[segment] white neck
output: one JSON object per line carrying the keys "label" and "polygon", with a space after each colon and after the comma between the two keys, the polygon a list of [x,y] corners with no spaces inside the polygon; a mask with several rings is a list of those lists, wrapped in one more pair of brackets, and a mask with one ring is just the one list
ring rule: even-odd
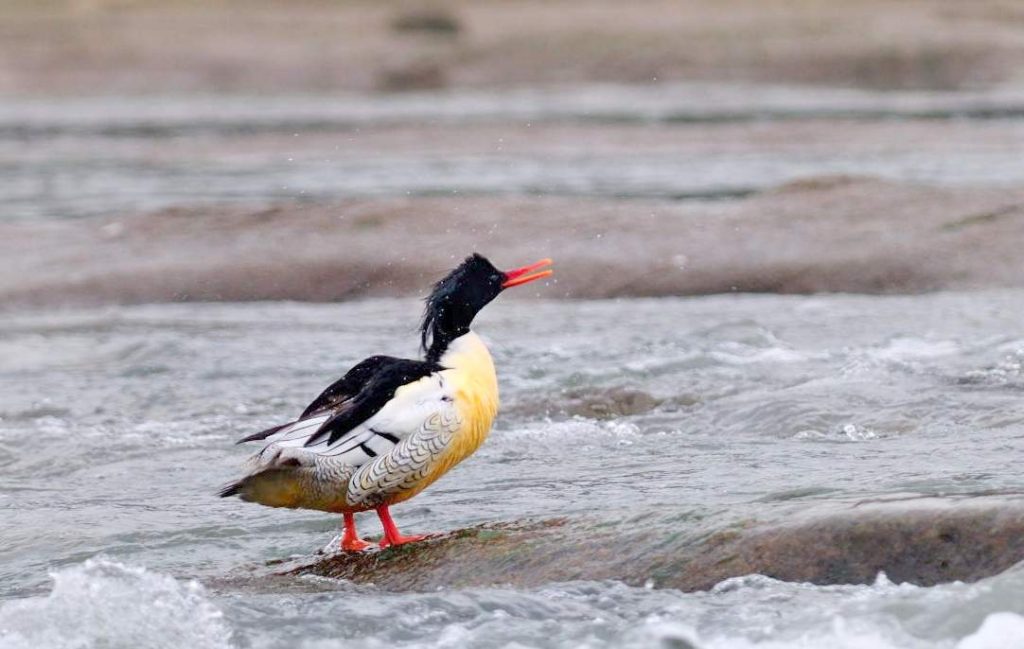
{"label": "white neck", "polygon": [[483,341],[476,333],[470,331],[450,342],[439,361],[442,366],[449,368],[457,369],[476,364],[484,360],[493,366],[490,353]]}

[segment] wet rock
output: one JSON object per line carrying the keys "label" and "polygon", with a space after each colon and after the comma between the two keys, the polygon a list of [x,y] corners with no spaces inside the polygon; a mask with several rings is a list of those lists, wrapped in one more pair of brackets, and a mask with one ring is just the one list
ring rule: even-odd
{"label": "wet rock", "polygon": [[689,536],[675,532],[625,534],[566,520],[489,525],[462,530],[421,543],[380,552],[332,555],[288,570],[287,574],[312,574],[374,584],[386,589],[409,590],[495,585],[534,586],[549,582],[577,579],[615,579],[639,586],[651,579],[656,586],[690,591],[706,589],[727,578],[756,573],[783,580],[820,584],[871,584],[882,571],[893,581],[929,585],[957,580],[973,581],[1002,572],[1024,559],[1024,499],[991,496],[955,498],[918,498],[854,504],[838,511],[804,513],[784,522],[743,524],[704,535]]}
{"label": "wet rock", "polygon": [[[687,567],[688,576],[679,582],[691,587],[706,588],[729,576],[756,573],[784,580],[826,584],[870,584],[882,571],[894,582],[907,582],[925,586],[952,581],[974,581],[1001,572],[1024,559],[1024,500],[1005,500],[1001,498],[974,498],[952,499],[923,498],[900,501],[883,501],[855,506],[846,511],[776,527],[714,536]],[[666,582],[679,581],[675,575],[667,575]]]}

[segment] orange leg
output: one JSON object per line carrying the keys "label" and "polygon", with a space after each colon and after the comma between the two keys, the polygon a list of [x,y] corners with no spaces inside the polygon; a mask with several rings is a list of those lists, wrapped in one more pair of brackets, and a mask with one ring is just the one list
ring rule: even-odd
{"label": "orange leg", "polygon": [[392,519],[387,505],[380,505],[376,510],[384,530],[384,536],[378,545],[382,548],[401,545],[407,543],[419,541],[427,537],[423,535],[402,536]]}
{"label": "orange leg", "polygon": [[343,514],[344,526],[344,531],[341,544],[343,550],[351,552],[358,552],[367,549],[371,544],[359,538],[355,524],[354,514],[350,513]]}

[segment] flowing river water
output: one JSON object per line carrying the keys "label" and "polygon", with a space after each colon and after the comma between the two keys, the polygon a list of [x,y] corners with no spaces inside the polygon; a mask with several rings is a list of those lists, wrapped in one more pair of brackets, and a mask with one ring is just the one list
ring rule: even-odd
{"label": "flowing river water", "polygon": [[[415,300],[376,300],[334,305],[275,303],[152,306],[14,315],[0,325],[0,414],[3,527],[0,645],[7,647],[155,646],[230,647],[518,647],[991,647],[1024,630],[1024,572],[1015,569],[971,585],[899,586],[880,576],[872,586],[817,586],[741,576],[698,594],[618,582],[549,583],[537,588],[492,587],[403,593],[315,577],[294,577],[259,588],[224,576],[273,572],[272,561],[311,554],[330,543],[338,532],[338,516],[267,509],[213,496],[251,451],[231,442],[291,414],[350,363],[373,352],[414,353]],[[621,551],[643,553],[670,538],[681,544],[744,520],[780,518],[796,509],[890,496],[1015,491],[1024,487],[1015,454],[1024,432],[1020,401],[1024,378],[1024,292],[1002,291],[898,297],[723,296],[686,299],[595,301],[499,300],[481,315],[476,329],[490,341],[499,371],[505,409],[485,447],[422,495],[394,511],[408,532],[445,531],[485,522],[566,517],[579,536],[599,532],[631,539]],[[615,389],[647,395],[646,406],[625,414],[571,415],[576,397]],[[379,533],[372,515],[360,519],[367,535]]]}
{"label": "flowing river water", "polygon": [[[454,647],[879,648],[1002,649],[1024,636],[1024,570],[1014,568],[976,583],[925,587],[894,583],[882,574],[870,585],[817,586],[742,575],[693,594],[660,586],[649,574],[632,574],[627,581],[556,581],[529,586],[450,587],[412,593],[314,576],[275,576],[281,561],[303,561],[336,540],[338,516],[267,509],[214,496],[252,451],[232,441],[293,415],[351,364],[372,353],[415,354],[418,301],[376,300],[326,305],[280,303],[163,305],[4,313],[0,334],[0,648],[153,647]],[[714,532],[875,499],[1020,491],[1024,486],[1018,455],[1024,432],[1024,291],[1012,290],[906,296],[725,296],[652,300],[558,301],[500,298],[476,323],[496,358],[504,407],[484,448],[394,515],[407,533],[444,532],[484,523],[562,519],[574,538],[605,537],[626,558],[689,547]],[[729,198],[810,174],[840,172],[937,183],[1014,183],[1024,179],[1024,99],[1017,95],[942,95],[685,86],[649,89],[597,87],[565,91],[351,98],[236,99],[212,98],[7,102],[0,109],[0,219],[39,220],[121,215],[182,204],[266,203],[357,196],[469,193],[548,194],[679,199]],[[368,536],[380,533],[373,515],[359,520]]]}

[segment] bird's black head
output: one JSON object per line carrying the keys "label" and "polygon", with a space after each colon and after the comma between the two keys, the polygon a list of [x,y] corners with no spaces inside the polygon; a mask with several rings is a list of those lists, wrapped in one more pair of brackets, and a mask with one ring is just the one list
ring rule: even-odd
{"label": "bird's black head", "polygon": [[437,362],[451,341],[468,332],[473,319],[480,310],[507,288],[545,277],[551,274],[551,270],[529,273],[552,263],[546,259],[529,266],[504,272],[498,269],[487,259],[479,254],[473,253],[435,285],[427,299],[424,317],[421,327],[421,342],[428,360]]}

